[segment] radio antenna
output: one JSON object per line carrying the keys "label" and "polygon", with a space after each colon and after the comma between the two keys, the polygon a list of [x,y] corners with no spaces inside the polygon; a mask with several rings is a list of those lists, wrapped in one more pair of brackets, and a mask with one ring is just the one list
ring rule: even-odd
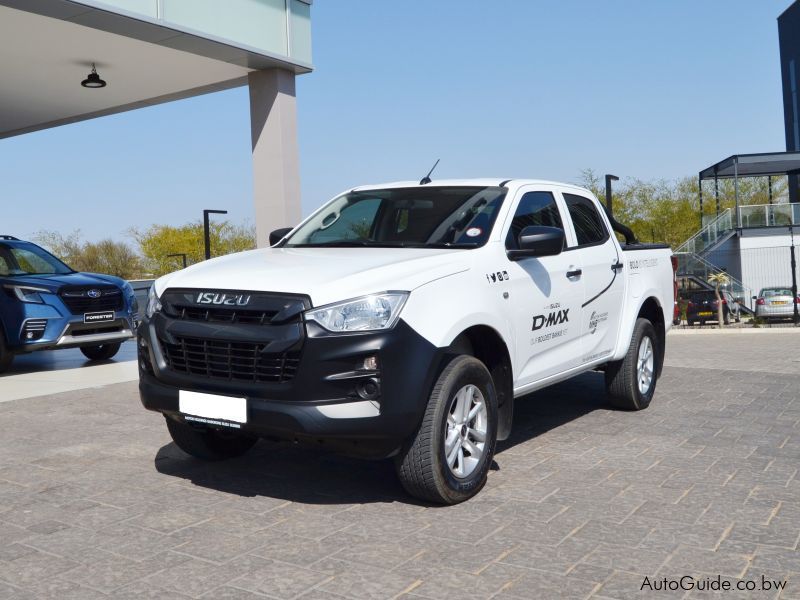
{"label": "radio antenna", "polygon": [[428,184],[432,182],[431,176],[434,171],[438,165],[441,159],[437,159],[435,163],[427,175],[421,180],[420,181],[420,185],[424,185]]}

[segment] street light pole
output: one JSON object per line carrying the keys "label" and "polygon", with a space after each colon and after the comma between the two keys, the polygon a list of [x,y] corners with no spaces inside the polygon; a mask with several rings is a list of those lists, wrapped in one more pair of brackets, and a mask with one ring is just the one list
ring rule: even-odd
{"label": "street light pole", "polygon": [[211,258],[210,238],[209,215],[212,214],[227,214],[228,211],[222,210],[205,209],[203,212],[204,220],[204,241],[205,259],[207,260]]}
{"label": "street light pole", "polygon": [[178,258],[178,257],[182,258],[183,268],[187,268],[187,254],[185,253],[175,253],[173,254],[168,254],[167,257],[173,257]]}

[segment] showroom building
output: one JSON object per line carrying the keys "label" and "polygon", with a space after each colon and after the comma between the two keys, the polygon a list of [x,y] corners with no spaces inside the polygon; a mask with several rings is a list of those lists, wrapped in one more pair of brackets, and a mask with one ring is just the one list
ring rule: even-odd
{"label": "showroom building", "polygon": [[[778,19],[781,65],[785,126],[786,150],[790,152],[800,151],[800,108],[798,96],[798,87],[800,87],[800,0],[793,3]],[[789,177],[790,202],[800,202],[800,197],[798,186],[798,175],[794,174]]]}
{"label": "showroom building", "polygon": [[245,85],[249,87],[254,185],[255,218],[259,246],[266,245],[271,229],[298,223],[301,215],[296,113],[295,76],[312,71],[310,0],[35,0],[0,0],[0,52],[4,59],[0,65],[0,139],[142,107]]}

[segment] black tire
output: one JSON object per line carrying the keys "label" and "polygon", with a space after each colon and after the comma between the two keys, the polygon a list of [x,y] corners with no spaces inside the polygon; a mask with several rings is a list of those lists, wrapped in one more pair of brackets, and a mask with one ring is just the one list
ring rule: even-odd
{"label": "black tire", "polygon": [[175,444],[186,453],[196,458],[207,461],[217,461],[230,459],[243,455],[253,447],[258,440],[257,437],[235,431],[226,431],[207,428],[196,428],[186,422],[177,420],[165,415],[168,430]]}
{"label": "black tire", "polygon": [[120,349],[122,343],[114,343],[110,344],[106,344],[94,346],[88,346],[79,348],[86,358],[93,361],[108,360],[114,357]]}
{"label": "black tire", "polygon": [[[628,351],[622,360],[611,362],[605,372],[605,379],[608,398],[614,407],[626,410],[643,410],[649,406],[656,388],[657,378],[663,358],[662,353],[655,330],[651,322],[647,319],[639,318],[636,322]],[[645,393],[640,392],[638,377],[638,362],[640,345],[645,337],[649,337],[651,346],[653,350],[654,366],[651,382]]]}
{"label": "black tire", "polygon": [[[438,378],[430,394],[426,410],[421,423],[396,460],[396,468],[399,479],[408,493],[421,500],[442,504],[456,504],[469,499],[479,492],[485,484],[492,461],[496,444],[498,413],[496,391],[490,374],[484,364],[472,356],[459,355],[449,363]],[[469,385],[474,386],[484,398],[486,429],[483,453],[473,471],[464,477],[457,477],[448,465],[445,453],[445,441],[448,419],[456,401],[456,393]],[[471,444],[476,438],[469,439],[468,427],[476,422],[472,420],[460,429]],[[472,397],[469,406],[476,400]]]}
{"label": "black tire", "polygon": [[14,359],[14,355],[7,346],[2,328],[0,328],[0,373],[7,371],[10,367]]}

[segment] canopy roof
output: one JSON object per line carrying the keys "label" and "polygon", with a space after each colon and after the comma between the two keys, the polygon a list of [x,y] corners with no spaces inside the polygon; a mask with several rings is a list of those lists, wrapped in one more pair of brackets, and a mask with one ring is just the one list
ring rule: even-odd
{"label": "canopy roof", "polygon": [[779,152],[775,153],[745,154],[731,156],[701,171],[699,175],[701,181],[710,179],[723,178],[769,176],[790,175],[800,174],[800,152]]}

